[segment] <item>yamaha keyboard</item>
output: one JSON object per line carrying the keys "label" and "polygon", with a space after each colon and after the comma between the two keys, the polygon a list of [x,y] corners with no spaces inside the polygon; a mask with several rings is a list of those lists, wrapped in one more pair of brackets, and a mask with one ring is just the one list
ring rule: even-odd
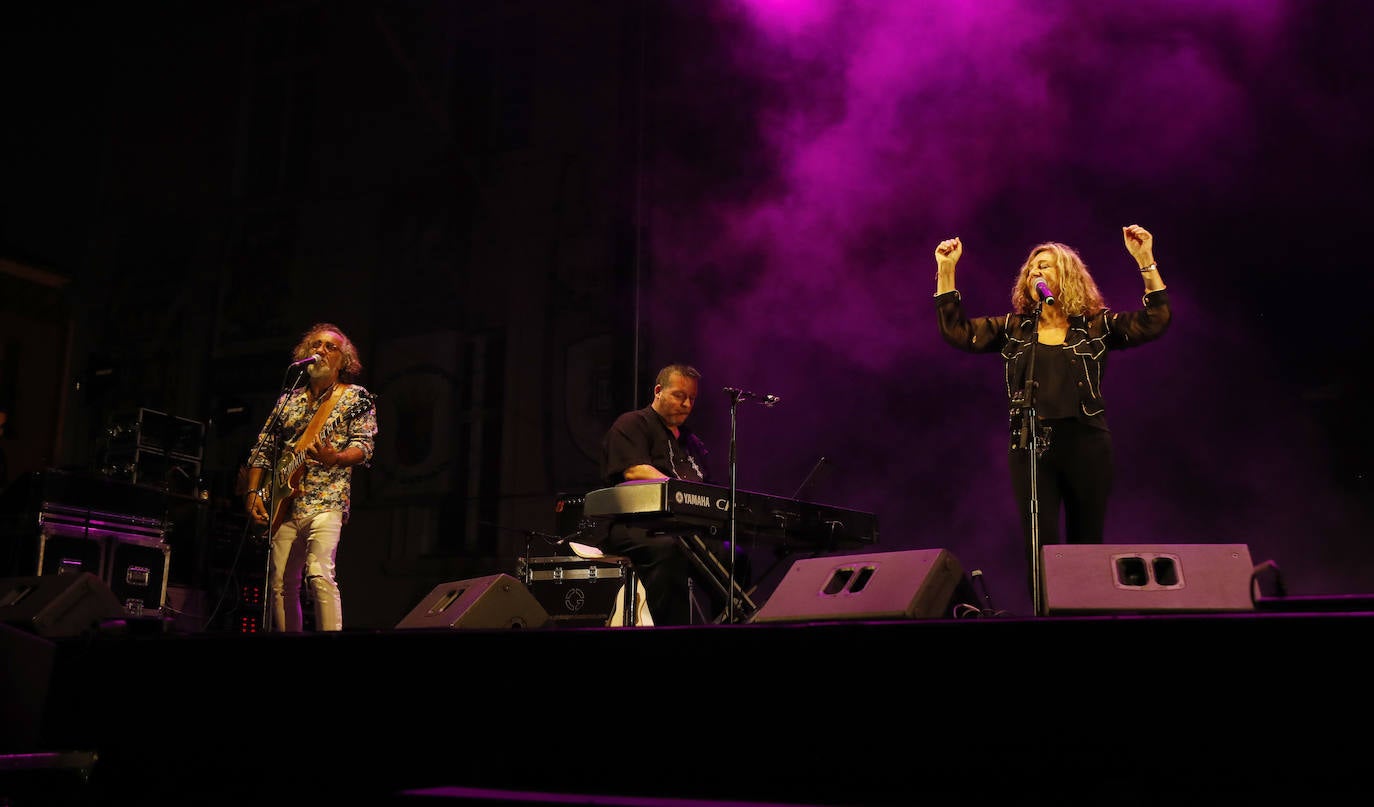
{"label": "yamaha keyboard", "polygon": [[[616,522],[630,522],[652,529],[672,529],[687,526],[701,527],[714,538],[727,538],[729,529],[730,488],[695,482],[674,479],[631,481],[586,493],[583,503],[583,517],[607,517]],[[870,513],[736,489],[735,527],[737,538],[754,537],[770,543],[811,545],[831,548],[848,545],[877,543],[878,535],[876,516]]]}

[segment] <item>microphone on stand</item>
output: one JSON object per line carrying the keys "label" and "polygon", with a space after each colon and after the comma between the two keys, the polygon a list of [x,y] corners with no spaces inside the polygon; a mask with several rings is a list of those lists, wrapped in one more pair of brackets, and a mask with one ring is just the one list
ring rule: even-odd
{"label": "microphone on stand", "polygon": [[1051,305],[1057,304],[1055,298],[1046,282],[1042,279],[1038,279],[1035,283],[1035,287],[1046,304]]}
{"label": "microphone on stand", "polygon": [[291,368],[295,368],[308,366],[322,360],[322,357],[317,354],[315,354],[305,358],[293,362],[288,366]]}
{"label": "microphone on stand", "polygon": [[768,394],[759,394],[749,391],[731,387],[725,387],[723,391],[733,396],[737,401],[742,400],[753,400],[766,407],[771,407],[782,401],[779,396]]}

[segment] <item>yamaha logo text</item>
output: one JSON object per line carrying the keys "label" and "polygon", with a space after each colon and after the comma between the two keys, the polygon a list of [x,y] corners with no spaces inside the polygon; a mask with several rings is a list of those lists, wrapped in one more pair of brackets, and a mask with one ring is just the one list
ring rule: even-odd
{"label": "yamaha logo text", "polygon": [[675,495],[677,503],[703,507],[711,507],[711,502],[708,496],[677,491]]}

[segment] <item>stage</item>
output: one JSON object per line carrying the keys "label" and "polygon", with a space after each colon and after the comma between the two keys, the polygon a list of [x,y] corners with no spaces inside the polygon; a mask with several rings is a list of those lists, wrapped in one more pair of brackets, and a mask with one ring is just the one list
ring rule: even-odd
{"label": "stage", "polygon": [[819,621],[665,628],[405,629],[327,634],[183,634],[146,620],[112,624],[93,634],[52,638],[0,624],[9,671],[5,713],[21,717],[7,731],[9,770],[0,772],[13,804],[258,804],[312,797],[316,803],[389,804],[416,802],[669,804],[674,802],[893,805],[955,800],[964,803],[1042,801],[1143,804],[1211,799],[1299,804],[1359,784],[1366,764],[1370,712],[1364,652],[1374,610],[1362,597],[1271,603],[1250,613]]}

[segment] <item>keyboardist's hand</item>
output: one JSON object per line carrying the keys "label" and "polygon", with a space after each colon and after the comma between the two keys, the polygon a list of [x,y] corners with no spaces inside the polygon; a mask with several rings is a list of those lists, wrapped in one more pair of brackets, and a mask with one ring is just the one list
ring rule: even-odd
{"label": "keyboardist's hand", "polygon": [[623,473],[624,481],[634,481],[645,480],[664,481],[669,478],[655,467],[647,464],[640,464],[626,469]]}

